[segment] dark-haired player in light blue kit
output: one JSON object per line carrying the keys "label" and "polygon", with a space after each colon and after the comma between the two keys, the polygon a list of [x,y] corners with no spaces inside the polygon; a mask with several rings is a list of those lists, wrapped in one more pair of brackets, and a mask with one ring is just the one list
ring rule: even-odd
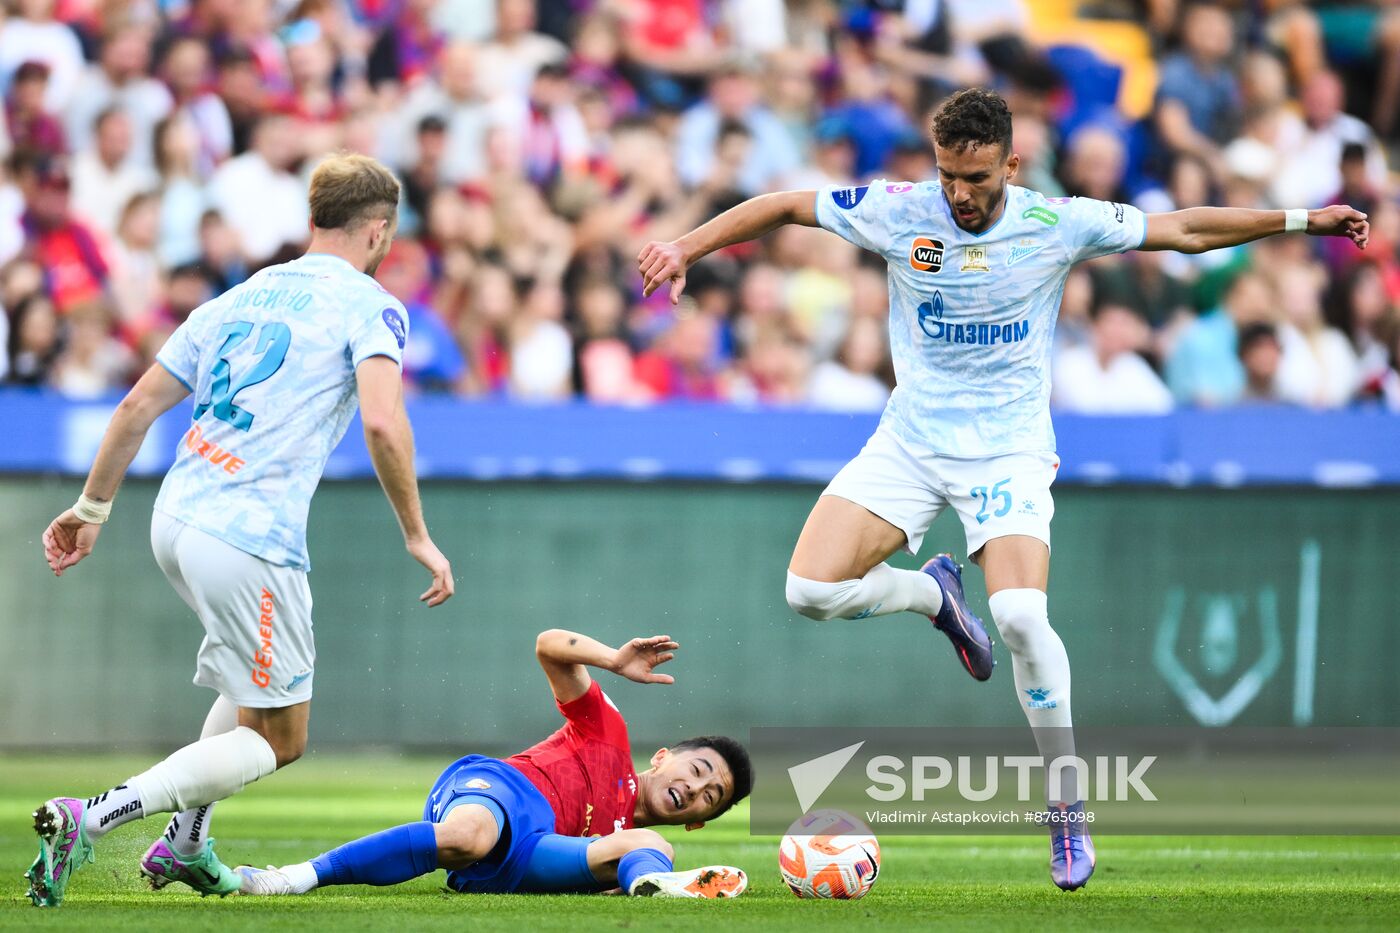
{"label": "dark-haired player in light blue kit", "polygon": [[578,633],[550,629],[537,638],[536,653],[566,724],[539,744],[503,760],[470,754],[449,766],[436,781],[425,804],[422,819],[353,841],[306,862],[264,870],[240,866],[244,895],[290,895],[339,884],[391,885],[446,868],[448,886],[462,893],[540,893],[620,890],[638,896],[725,898],[741,895],[748,883],[743,871],[726,865],[675,871],[671,844],[646,825],[682,825],[696,830],[748,795],[752,785],[751,763],[742,745],[731,739],[711,735],[687,740],[653,754],[650,769],[635,773],[625,719],[588,673],[589,666],[605,669],[643,684],[671,684],[674,679],[653,669],[672,659],[679,644],[664,635],[633,639],[616,650]]}
{"label": "dark-haired player in light blue kit", "polygon": [[[791,608],[813,619],[861,619],[908,610],[926,614],[951,640],[962,665],[979,681],[993,674],[992,642],[964,599],[960,569],[949,555],[938,555],[919,572],[892,568],[884,562],[900,548],[916,554],[930,524],[950,505],[963,523],[969,555],[985,572],[991,613],[1012,657],[1017,696],[1046,763],[1074,754],[1070,712],[1070,669],[1063,643],[1049,624],[1046,592],[1050,556],[1051,486],[1059,464],[1050,414],[1050,354],[1056,317],[1068,271],[1077,262],[1132,249],[1202,252],[1287,232],[1347,237],[1363,248],[1369,235],[1366,215],[1347,206],[1282,211],[1203,207],[1149,215],[1129,205],[1079,198],[1053,198],[1011,184],[1020,161],[1011,148],[1011,114],[1000,95],[977,87],[949,96],[933,119],[932,138],[939,176],[935,181],[891,181],[762,195],[736,207],[671,243],[649,243],[638,256],[646,295],[669,283],[672,301],[678,301],[689,265],[715,250],[761,236],[785,224],[819,226],[884,259],[888,266],[891,350],[898,382],[875,434],[819,498],[795,547],[785,585]],[[1049,804],[1052,880],[1064,890],[1081,887],[1093,872],[1094,854],[1073,780]]]}

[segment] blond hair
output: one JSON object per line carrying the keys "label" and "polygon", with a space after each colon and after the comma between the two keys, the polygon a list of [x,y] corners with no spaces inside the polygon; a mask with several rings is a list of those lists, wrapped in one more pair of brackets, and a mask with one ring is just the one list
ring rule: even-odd
{"label": "blond hair", "polygon": [[363,155],[343,152],[329,157],[316,168],[310,182],[309,205],[313,226],[322,229],[352,229],[369,220],[390,218],[397,210],[401,186],[389,169],[375,159]]}

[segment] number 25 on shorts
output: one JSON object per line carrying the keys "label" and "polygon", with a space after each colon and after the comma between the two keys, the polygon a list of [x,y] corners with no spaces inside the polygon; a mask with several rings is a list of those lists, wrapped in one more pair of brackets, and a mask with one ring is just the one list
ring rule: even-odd
{"label": "number 25 on shorts", "polygon": [[[969,493],[971,497],[981,499],[981,505],[976,515],[979,524],[985,523],[990,517],[1001,517],[1006,515],[1012,507],[1012,497],[1010,491],[1004,488],[1012,479],[1008,477],[997,482],[989,488],[985,486],[977,486],[972,488]],[[992,503],[1000,503],[994,512],[989,512]]]}

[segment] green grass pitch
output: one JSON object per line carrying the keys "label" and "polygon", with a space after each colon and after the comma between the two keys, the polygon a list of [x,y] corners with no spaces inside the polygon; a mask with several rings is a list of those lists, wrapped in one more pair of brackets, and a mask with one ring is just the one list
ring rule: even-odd
{"label": "green grass pitch", "polygon": [[[749,836],[743,807],[697,834],[669,830],[681,864],[730,863],[744,868],[752,878],[748,893],[734,902],[653,901],[615,897],[465,896],[445,892],[441,873],[393,888],[343,887],[289,899],[201,899],[179,884],[155,893],[144,888],[136,869],[137,858],[164,823],[155,819],[116,830],[97,847],[98,861],[77,875],[62,909],[40,911],[29,906],[21,876],[35,852],[28,813],[52,793],[87,794],[103,788],[149,764],[144,758],[104,756],[59,757],[4,754],[0,767],[0,930],[162,931],[375,930],[498,930],[528,933],[549,930],[801,930],[858,928],[984,930],[1037,929],[1183,929],[1206,930],[1400,929],[1400,837],[1099,837],[1100,870],[1086,890],[1068,895],[1051,887],[1045,865],[1048,849],[1039,837],[883,837],[883,871],[871,895],[858,902],[798,902],[782,884],[776,869],[776,838]],[[225,861],[280,864],[306,858],[351,837],[418,818],[426,789],[448,758],[312,755],[217,808],[213,828]]]}

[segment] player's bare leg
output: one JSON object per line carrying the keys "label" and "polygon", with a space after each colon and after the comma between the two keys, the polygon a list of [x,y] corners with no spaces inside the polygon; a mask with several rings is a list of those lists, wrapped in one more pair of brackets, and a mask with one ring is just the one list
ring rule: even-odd
{"label": "player's bare leg", "polygon": [[896,569],[883,562],[907,543],[906,532],[857,504],[835,495],[822,495],[811,512],[796,545],[787,576],[786,599],[795,612],[817,620],[866,618],[909,610],[926,615],[951,639],[963,665],[980,681],[988,678],[994,665],[989,638],[963,598],[959,568],[946,556],[935,557],[920,572]]}
{"label": "player's bare leg", "polygon": [[795,547],[789,567],[790,572],[815,581],[834,582],[861,578],[906,544],[906,536],[902,530],[856,503],[834,495],[823,495],[817,501],[809,515]]}
{"label": "player's bare leg", "polygon": [[304,753],[308,738],[310,707],[310,700],[290,706],[278,708],[239,707],[239,725],[250,728],[262,735],[274,751],[279,769],[299,759]]}
{"label": "player's bare leg", "polygon": [[442,822],[435,825],[439,867],[449,870],[465,869],[490,853],[499,838],[500,834],[495,815],[486,807],[481,805],[466,803],[453,808]]}
{"label": "player's bare leg", "polygon": [[835,495],[822,495],[813,508],[800,535],[789,566],[786,589],[788,604],[797,612],[814,620],[859,619],[912,609],[928,615],[937,613],[943,598],[937,584],[923,573],[893,569],[883,562],[907,543],[904,531],[857,504]]}
{"label": "player's bare leg", "polygon": [[743,871],[735,867],[717,865],[685,870],[675,870],[673,866],[674,848],[659,834],[649,829],[639,828],[616,832],[593,841],[586,850],[588,867],[596,881],[607,889],[619,885],[624,893],[634,896],[719,899],[737,897],[747,889],[747,877]]}
{"label": "player's bare leg", "polygon": [[[1070,702],[1070,668],[1064,645],[1049,623],[1046,594],[1050,554],[1047,544],[1026,534],[992,538],[974,558],[984,570],[992,614],[1006,647],[1011,651],[1017,697],[1035,734],[1038,749],[1049,774],[1051,761],[1075,755]],[[1060,887],[1070,891],[1083,885],[1093,872],[1095,852],[1082,820],[1082,803],[1075,770],[1067,767],[1047,786],[1052,832],[1051,878]]]}

